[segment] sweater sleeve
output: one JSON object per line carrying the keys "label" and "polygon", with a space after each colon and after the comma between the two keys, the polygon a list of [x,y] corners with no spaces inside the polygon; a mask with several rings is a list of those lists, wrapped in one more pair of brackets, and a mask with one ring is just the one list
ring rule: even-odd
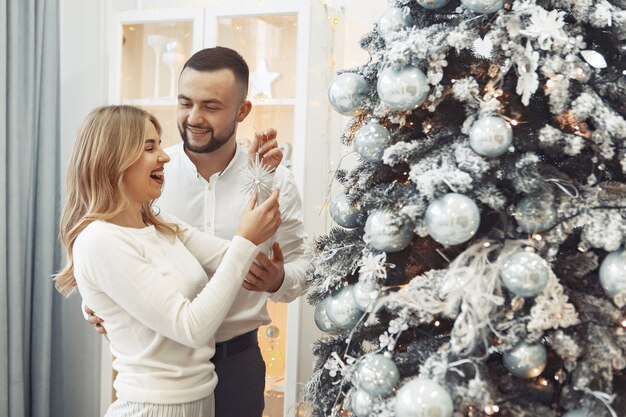
{"label": "sweater sleeve", "polygon": [[[180,343],[195,348],[205,346],[211,339],[229,311],[245,275],[258,251],[257,247],[246,239],[236,236],[224,254],[224,243],[221,239],[205,240],[204,252],[220,254],[213,258],[222,259],[213,277],[192,301],[176,290],[172,281],[178,279],[171,274],[165,275],[142,253],[144,249],[128,236],[100,229],[86,230],[78,236],[73,248],[75,276],[80,290],[84,287],[99,290],[135,319],[156,332]],[[171,256],[168,252],[161,256]],[[178,247],[184,252],[186,248]]]}
{"label": "sweater sleeve", "polygon": [[[166,218],[169,222],[177,223],[180,231],[179,236],[180,240],[189,251],[200,263],[209,274],[215,273],[231,242],[231,241],[214,236],[204,232],[184,222],[176,217],[168,214]],[[235,235],[234,237],[241,239],[245,239]],[[206,249],[211,247],[211,251]]]}

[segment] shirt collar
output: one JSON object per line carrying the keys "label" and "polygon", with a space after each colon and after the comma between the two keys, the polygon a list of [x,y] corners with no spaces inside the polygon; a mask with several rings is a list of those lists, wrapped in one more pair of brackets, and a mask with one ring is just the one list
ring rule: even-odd
{"label": "shirt collar", "polygon": [[181,141],[180,146],[180,152],[181,162],[184,167],[189,170],[198,178],[199,174],[195,165],[186,153],[184,149],[184,145]]}
{"label": "shirt collar", "polygon": [[235,154],[229,163],[224,170],[219,173],[218,172],[218,176],[222,176],[229,173],[234,171],[239,172],[240,171],[239,167],[243,164],[247,163],[247,150],[238,144],[237,146]]}
{"label": "shirt collar", "polygon": [[[235,154],[228,164],[224,170],[214,175],[221,176],[229,172],[234,171],[238,171],[238,167],[243,163],[247,163],[247,150],[241,146],[237,145]],[[179,147],[178,152],[180,153],[181,161],[182,165],[187,169],[191,171],[194,175],[199,176],[199,174],[195,165],[186,153],[184,149],[183,143],[182,142],[177,145]]]}

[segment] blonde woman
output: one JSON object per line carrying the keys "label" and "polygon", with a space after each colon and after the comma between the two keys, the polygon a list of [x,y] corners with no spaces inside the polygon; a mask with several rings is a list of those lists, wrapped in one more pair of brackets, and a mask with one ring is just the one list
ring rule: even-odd
{"label": "blonde woman", "polygon": [[[60,238],[67,252],[67,265],[55,278],[57,289],[66,296],[77,288],[86,304],[93,308],[104,321],[115,360],[113,366],[118,373],[114,383],[118,398],[106,413],[106,417],[213,416],[214,403],[213,394],[217,381],[210,359],[214,353],[214,333],[226,315],[258,251],[257,246],[271,236],[280,224],[277,189],[267,201],[255,208],[255,196],[251,199],[241,219],[236,236],[229,242],[202,233],[163,213],[154,213],[151,203],[159,197],[164,180],[163,167],[170,159],[160,146],[160,127],[158,121],[143,110],[130,106],[100,107],[88,115],[78,135],[69,164],[67,182],[68,195],[60,226]],[[216,272],[208,283],[207,272]]]}

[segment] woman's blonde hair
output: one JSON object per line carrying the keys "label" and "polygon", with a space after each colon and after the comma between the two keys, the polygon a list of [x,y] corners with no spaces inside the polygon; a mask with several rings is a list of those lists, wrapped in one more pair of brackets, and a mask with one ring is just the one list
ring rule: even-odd
{"label": "woman's blonde hair", "polygon": [[[73,245],[78,235],[94,220],[110,220],[128,207],[129,203],[125,196],[123,181],[123,174],[141,156],[144,146],[147,122],[152,123],[160,136],[162,128],[156,118],[140,108],[124,105],[98,107],[87,116],[78,133],[69,163],[66,182],[67,190],[67,200],[61,217],[59,238],[65,249],[67,256],[66,266],[55,276],[55,286],[58,291],[66,296],[72,293],[76,286],[74,274]],[[142,218],[147,225],[154,225],[159,231],[173,235],[179,232],[175,226],[158,220],[152,209],[152,200],[142,206]]]}

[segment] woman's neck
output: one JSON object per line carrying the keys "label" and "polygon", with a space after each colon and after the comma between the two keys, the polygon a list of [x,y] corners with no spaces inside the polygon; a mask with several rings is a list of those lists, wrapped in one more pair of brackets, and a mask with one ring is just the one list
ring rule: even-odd
{"label": "woman's neck", "polygon": [[143,218],[142,214],[141,207],[129,207],[112,218],[108,221],[119,226],[127,227],[132,228],[144,228],[147,226]]}

